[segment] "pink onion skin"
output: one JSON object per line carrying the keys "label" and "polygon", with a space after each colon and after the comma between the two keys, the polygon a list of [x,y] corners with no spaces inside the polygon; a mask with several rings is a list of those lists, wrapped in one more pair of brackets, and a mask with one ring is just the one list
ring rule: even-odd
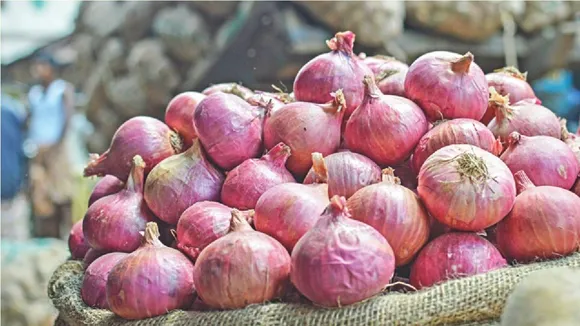
{"label": "pink onion skin", "polygon": [[[177,241],[177,248],[193,260],[197,259],[201,251],[210,244],[216,240],[224,236],[229,232],[231,219],[232,208],[217,202],[203,201],[194,204],[185,211],[180,217],[176,227]],[[242,212],[243,217],[250,223],[255,215],[253,210]]]}
{"label": "pink onion skin", "polygon": [[143,198],[143,188],[145,164],[140,156],[135,156],[133,163],[133,167],[131,173],[124,189],[118,193],[104,197],[98,200],[92,205],[88,209],[83,220],[83,232],[86,240],[92,248],[104,251],[132,252],[140,246],[142,237],[139,233],[145,229],[146,223],[153,220],[154,216],[147,206]]}
{"label": "pink onion skin", "polygon": [[270,113],[272,113],[282,107],[286,104],[291,103],[296,101],[290,95],[279,90],[279,93],[274,93],[262,91],[256,91],[254,95],[247,99],[247,102],[254,106],[267,107]]}
{"label": "pink onion skin", "polygon": [[430,223],[428,213],[416,194],[412,191],[400,185],[400,180],[394,176],[394,169],[385,169],[382,182],[361,189],[348,199],[347,204],[353,219],[363,222],[371,226],[381,233],[392,247],[395,257],[396,267],[407,265],[427,242],[429,238]]}
{"label": "pink onion skin", "polygon": [[410,159],[398,165],[393,166],[395,176],[399,178],[403,186],[411,190],[417,194],[418,179],[418,172],[419,171],[415,172],[412,167],[412,155]]}
{"label": "pink onion skin", "polygon": [[498,224],[496,231],[497,242],[500,249],[509,259],[525,262],[541,259],[559,258],[563,255],[567,255],[577,250],[580,246],[580,197],[569,191],[561,188],[550,186],[535,186],[522,170],[515,173],[519,193],[513,209],[507,217]]}
{"label": "pink onion skin", "polygon": [[137,155],[142,157],[146,165],[145,174],[146,174],[161,161],[170,156],[181,152],[182,148],[182,141],[179,135],[162,122],[154,118],[142,116],[138,116],[128,120],[119,127],[113,136],[109,149],[101,155],[92,155],[91,160],[84,169],[84,176],[103,176],[108,174],[113,175],[122,181],[126,181],[129,175],[131,169],[133,157]]}
{"label": "pink onion skin", "polygon": [[90,248],[89,244],[85,240],[83,232],[83,222],[84,221],[80,220],[73,225],[69,234],[68,243],[69,250],[73,259],[77,259],[80,260],[84,258],[87,252]]}
{"label": "pink onion skin", "polygon": [[410,155],[422,136],[427,132],[428,124],[425,116],[419,107],[414,103],[406,98],[390,95],[382,95],[370,77],[366,76],[363,82],[366,86],[364,100],[348,121],[344,134],[345,145],[350,150],[364,155],[383,167],[403,163]]}
{"label": "pink onion skin", "polygon": [[312,228],[324,210],[329,205],[328,190],[327,184],[316,184],[306,185],[294,183],[288,183],[273,187],[264,193],[259,199],[255,209],[254,223],[256,230],[262,232],[271,236],[277,240],[290,252],[291,252],[298,241],[306,232]]}
{"label": "pink onion skin", "polygon": [[480,120],[486,111],[488,104],[488,83],[482,70],[474,61],[474,56],[469,52],[464,55],[445,51],[435,51],[423,55],[414,61],[409,68],[405,81],[405,92],[408,98],[414,101],[424,110],[427,117],[432,121],[443,119],[465,118]]}
{"label": "pink onion skin", "polygon": [[169,103],[166,109],[165,116],[165,123],[182,137],[184,144],[184,148],[190,147],[197,136],[194,124],[193,123],[193,116],[197,105],[207,96],[197,92],[184,92],[175,96]]}
{"label": "pink onion skin", "polygon": [[408,69],[407,69],[396,72],[391,73],[393,74],[387,76],[382,79],[376,81],[377,85],[381,92],[385,95],[394,95],[403,97],[407,97],[406,96],[404,85],[405,80]]}
{"label": "pink onion skin", "polygon": [[500,155],[502,148],[501,143],[495,140],[493,133],[484,125],[477,121],[470,119],[460,119],[462,118],[442,122],[429,131],[422,137],[414,151],[412,159],[413,170],[418,172],[423,164],[429,156],[439,149],[449,145],[458,144],[468,144],[476,146],[490,152],[495,155]]}
{"label": "pink onion skin", "polygon": [[89,198],[88,205],[89,207],[97,200],[103,197],[117,193],[122,190],[125,186],[124,182],[120,180],[116,177],[111,175],[106,175],[100,179],[96,184]]}
{"label": "pink onion skin", "polygon": [[242,210],[253,209],[261,195],[269,189],[279,184],[287,183],[296,181],[292,175],[285,167],[286,162],[291,155],[291,149],[283,143],[279,143],[260,159],[251,159],[247,160],[229,172],[221,190],[221,199],[223,203],[231,207]]}
{"label": "pink onion skin", "polygon": [[343,90],[346,101],[345,119],[347,119],[362,102],[364,95],[364,86],[360,83],[365,75],[372,75],[372,71],[359,59],[353,54],[353,47],[355,38],[355,34],[349,31],[335,33],[335,37],[326,42],[332,52],[319,55],[311,60],[302,67],[296,76],[293,87],[295,97],[297,101],[323,104],[332,100],[332,93],[340,89]]}
{"label": "pink onion skin", "polygon": [[418,289],[429,287],[447,280],[460,278],[484,273],[507,266],[507,262],[495,246],[485,239],[473,233],[466,233],[452,232],[440,236],[432,241],[423,248],[417,257],[411,268],[410,283]]}
{"label": "pink onion skin", "polygon": [[579,164],[580,164],[580,136],[571,133],[567,130],[566,125],[566,121],[565,119],[561,119],[561,140],[571,149],[575,156]]}
{"label": "pink onion skin", "polygon": [[580,197],[580,176],[579,176],[575,184],[572,188],[571,191],[576,194],[576,195]]}
{"label": "pink onion skin", "polygon": [[107,300],[111,310],[117,315],[125,319],[134,320],[163,315],[172,310],[190,308],[195,298],[194,275],[194,264],[178,250],[163,245],[158,239],[159,235],[156,223],[150,222],[146,226],[143,244],[135,251],[129,254],[117,264],[110,272],[106,283]]}
{"label": "pink onion skin", "polygon": [[516,193],[515,182],[512,174],[508,167],[497,157],[490,153],[472,145],[460,144],[458,145],[450,145],[440,149],[431,155],[422,166],[418,178],[418,194],[430,214],[440,222],[456,230],[477,232],[497,223],[508,214],[514,204]]}
{"label": "pink onion skin", "polygon": [[85,271],[80,293],[83,300],[87,305],[94,308],[107,309],[109,308],[106,295],[106,284],[109,273],[117,263],[128,255],[127,253],[120,253],[116,252],[103,255],[90,264]]}
{"label": "pink onion skin", "polygon": [[87,267],[98,258],[106,254],[111,253],[103,250],[99,250],[91,248],[87,252],[84,258],[83,259],[83,264],[86,268]]}
{"label": "pink onion skin", "polygon": [[179,218],[184,211],[196,202],[208,200],[213,201],[219,200],[221,188],[224,182],[225,176],[208,161],[198,140],[184,153],[167,158],[156,166],[148,176],[145,184],[144,197],[147,204],[151,211],[163,221],[173,225],[177,224]]}
{"label": "pink onion skin", "polygon": [[404,81],[408,70],[408,65],[391,57],[379,56],[375,56],[371,57],[366,57],[363,61],[371,70],[373,72],[377,86],[384,95],[395,95],[405,97]]}
{"label": "pink onion skin", "polygon": [[365,300],[381,292],[389,283],[394,274],[395,262],[393,251],[387,241],[378,231],[366,224],[352,219],[344,197],[334,196],[331,200],[330,204],[311,230],[306,233],[298,242],[292,252],[292,262],[291,281],[300,292],[315,304],[323,306],[332,307],[348,305]]}
{"label": "pink onion skin", "polygon": [[228,171],[240,164],[247,159],[258,157],[263,149],[262,140],[264,110],[258,107],[254,107],[235,95],[218,92],[207,97],[198,104],[194,114],[194,123],[200,141],[208,155],[217,166],[224,170]]}
{"label": "pink onion skin", "polygon": [[264,144],[268,150],[281,142],[289,146],[292,154],[287,161],[286,167],[296,178],[303,179],[312,165],[311,154],[317,152],[327,155],[336,152],[340,144],[340,133],[343,114],[343,109],[346,105],[342,91],[338,90],[334,95],[334,100],[325,104],[318,104],[303,102],[293,102],[272,113],[266,119],[264,129]]}
{"label": "pink onion skin", "polygon": [[242,99],[246,100],[255,94],[248,88],[239,84],[235,83],[220,83],[210,86],[202,91],[202,94],[208,96],[217,93],[225,93],[235,95]]}
{"label": "pink onion skin", "polygon": [[563,142],[552,137],[542,136],[527,137],[515,132],[509,138],[509,145],[504,153],[500,157],[514,174],[519,170],[523,170],[532,182],[538,186],[551,186],[563,188],[569,190],[573,185],[580,171],[580,167],[578,162],[571,149]]}
{"label": "pink onion skin", "polygon": [[265,302],[283,295],[288,285],[291,261],[290,256],[282,245],[270,236],[253,230],[240,213],[236,209],[232,213],[231,232],[207,246],[198,257],[194,277],[199,297],[210,307],[222,309],[234,309]]}

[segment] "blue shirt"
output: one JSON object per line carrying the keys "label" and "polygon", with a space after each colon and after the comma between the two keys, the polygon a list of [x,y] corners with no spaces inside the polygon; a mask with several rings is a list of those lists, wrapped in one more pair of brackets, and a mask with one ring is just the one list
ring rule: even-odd
{"label": "blue shirt", "polygon": [[40,85],[33,86],[30,90],[28,96],[31,113],[28,138],[38,145],[52,145],[58,142],[63,135],[66,118],[64,103],[64,94],[68,84],[63,80],[58,79],[52,82],[46,89]]}
{"label": "blue shirt", "polygon": [[25,165],[25,157],[22,150],[24,138],[23,126],[26,116],[23,105],[10,97],[2,95],[1,102],[1,192],[1,199],[11,199],[15,197],[20,190],[24,181]]}

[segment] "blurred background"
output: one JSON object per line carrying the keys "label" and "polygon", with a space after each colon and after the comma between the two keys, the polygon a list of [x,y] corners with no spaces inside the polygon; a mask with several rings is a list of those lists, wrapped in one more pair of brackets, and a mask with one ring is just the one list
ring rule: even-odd
{"label": "blurred background", "polygon": [[429,51],[444,50],[462,53],[471,51],[485,73],[511,64],[528,73],[528,79],[544,105],[566,119],[570,130],[576,131],[580,118],[580,2],[552,1],[473,1],[271,2],[184,2],[109,1],[105,2],[9,0],[1,2],[2,207],[1,242],[2,260],[1,325],[52,325],[56,314],[46,295],[46,283],[52,272],[69,255],[66,241],[71,224],[83,217],[94,180],[81,178],[89,153],[103,153],[118,126],[133,115],[148,115],[162,119],[167,103],[177,93],[189,90],[200,91],[213,83],[235,81],[252,89],[271,90],[273,85],[290,92],[294,77],[301,66],[313,57],[328,50],[325,43],[336,31],[351,30],[356,33],[355,51],[393,56],[410,64],[415,58]]}

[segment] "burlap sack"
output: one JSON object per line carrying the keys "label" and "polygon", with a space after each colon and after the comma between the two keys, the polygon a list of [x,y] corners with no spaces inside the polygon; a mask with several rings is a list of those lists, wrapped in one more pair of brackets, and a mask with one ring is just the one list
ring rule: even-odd
{"label": "burlap sack", "polygon": [[365,302],[341,308],[325,309],[307,305],[276,303],[250,306],[244,309],[219,312],[174,311],[166,315],[139,321],[128,321],[117,317],[110,311],[90,308],[85,305],[80,296],[80,287],[83,271],[81,263],[72,261],[64,264],[55,272],[50,282],[48,290],[49,296],[60,313],[60,317],[70,325],[139,325],[143,326],[154,325],[284,325],[309,326],[332,325],[478,325],[495,325],[500,316],[507,297],[517,282],[531,272],[541,269],[559,266],[580,267],[580,252],[574,255],[551,261],[501,269],[485,274],[452,281],[415,293],[389,293],[375,297]]}

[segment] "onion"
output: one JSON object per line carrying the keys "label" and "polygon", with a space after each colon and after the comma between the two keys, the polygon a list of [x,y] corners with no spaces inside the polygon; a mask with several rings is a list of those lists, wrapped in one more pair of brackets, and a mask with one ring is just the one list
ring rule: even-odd
{"label": "onion", "polygon": [[87,252],[83,259],[83,264],[86,268],[87,267],[98,258],[110,252],[105,250],[99,250],[91,248]]}
{"label": "onion", "polygon": [[412,167],[412,155],[410,159],[398,165],[393,166],[395,176],[399,178],[401,185],[410,189],[417,194],[417,189],[418,181],[417,179],[418,171],[414,171]]}
{"label": "onion", "polygon": [[474,57],[469,51],[464,55],[443,51],[435,51],[423,55],[417,59],[410,66],[405,79],[405,90],[407,97],[417,103],[425,112],[428,118],[432,121],[443,119],[467,118],[478,120],[482,118],[487,109],[488,103],[488,85],[483,72],[479,66],[473,62]]}
{"label": "onion", "polygon": [[222,172],[217,169],[207,160],[197,139],[190,148],[184,153],[167,158],[156,166],[147,177],[144,193],[144,198],[152,212],[164,222],[175,225],[183,212],[193,204],[199,201],[210,200],[218,201],[220,197],[220,191],[225,178]]}
{"label": "onion", "polygon": [[198,104],[194,116],[194,123],[200,141],[210,158],[221,168],[225,170],[230,170],[247,159],[259,156],[262,150],[262,134],[264,110],[257,107],[253,107],[245,101],[233,95],[219,92],[207,97]]}
{"label": "onion", "polygon": [[266,120],[264,130],[264,145],[269,149],[282,142],[290,147],[292,154],[287,162],[287,168],[298,178],[302,178],[306,175],[312,164],[311,156],[313,152],[319,152],[326,156],[336,152],[340,144],[340,132],[343,110],[346,105],[342,91],[338,90],[334,95],[334,100],[325,104],[316,104],[304,102],[293,102],[272,113]]}
{"label": "onion", "polygon": [[551,186],[535,186],[523,170],[515,173],[518,190],[518,195],[513,209],[507,217],[498,224],[496,231],[496,235],[499,248],[508,258],[524,262],[539,259],[555,258],[572,253],[580,248],[580,197],[567,190]]}
{"label": "onion", "polygon": [[515,132],[510,135],[509,141],[509,145],[504,153],[500,157],[506,164],[513,173],[523,170],[536,186],[552,186],[566,189],[570,189],[573,185],[580,171],[580,167],[578,162],[571,149],[563,142],[552,137],[542,136],[527,137]]}
{"label": "onion", "polygon": [[384,236],[394,251],[396,266],[403,266],[410,262],[417,253],[428,241],[430,225],[429,217],[423,205],[415,193],[400,185],[400,180],[394,176],[394,169],[388,168],[383,171],[383,182],[360,189],[347,201],[347,205],[352,215],[352,218],[372,226]]}
{"label": "onion", "polygon": [[263,92],[259,92],[247,99],[247,102],[253,106],[257,106],[260,107],[265,108],[267,112],[272,113],[283,107],[287,103],[293,102],[293,100],[270,93]]}
{"label": "onion", "polygon": [[162,315],[174,309],[183,309],[191,306],[195,298],[195,291],[193,278],[194,266],[189,259],[176,249],[167,247],[158,240],[159,234],[156,222],[148,222],[145,230],[143,244],[134,252],[128,255],[123,259],[111,270],[106,284],[107,300],[112,311],[119,316],[126,319],[142,319]]}
{"label": "onion", "polygon": [[102,155],[92,155],[91,160],[84,170],[84,176],[103,176],[107,174],[113,175],[123,181],[127,180],[131,169],[133,157],[137,155],[141,156],[145,163],[146,168],[144,173],[146,174],[161,161],[170,156],[181,152],[182,148],[182,141],[178,134],[172,131],[169,127],[159,120],[150,117],[140,116],[129,119],[119,127],[113,136],[110,146]]}
{"label": "onion", "polygon": [[184,143],[184,147],[190,147],[197,136],[193,122],[193,116],[197,105],[207,96],[197,92],[185,92],[177,95],[170,101],[166,109],[165,116],[165,123],[182,137]]}
{"label": "onion", "polygon": [[368,67],[359,59],[353,54],[353,47],[355,39],[355,34],[350,31],[336,33],[335,37],[327,41],[327,45],[331,50],[331,52],[319,55],[311,60],[303,66],[297,74],[293,85],[296,101],[310,102],[322,104],[330,101],[333,99],[331,94],[339,89],[343,89],[346,100],[345,120],[347,119],[361,103],[364,96],[364,88],[361,81],[365,75],[371,75],[372,73]]}
{"label": "onion", "polygon": [[328,184],[328,194],[330,198],[336,195],[343,196],[348,199],[351,196],[358,190],[369,185],[379,182],[381,179],[381,170],[379,166],[371,160],[365,156],[347,151],[343,151],[323,157],[321,153],[312,153],[313,168],[309,172],[304,181],[304,184],[311,184],[318,181]]}
{"label": "onion", "polygon": [[201,94],[208,96],[217,93],[223,93],[232,94],[237,96],[245,100],[249,99],[254,93],[248,88],[236,83],[219,83],[221,84],[216,84],[209,87],[203,90]]}
{"label": "onion", "polygon": [[120,180],[116,177],[112,175],[106,175],[98,181],[93,189],[88,201],[88,206],[92,205],[95,201],[101,198],[109,195],[114,194],[122,190],[125,186],[124,182]]}
{"label": "onion", "polygon": [[366,224],[352,219],[346,205],[345,197],[334,196],[323,214],[312,229],[305,234],[298,242],[292,252],[292,265],[291,278],[292,282],[299,291],[315,304],[332,307],[352,304],[367,299],[381,292],[389,283],[394,274],[395,262],[393,251],[387,241],[378,231]]}
{"label": "onion", "polygon": [[579,176],[575,184],[572,188],[571,191],[573,192],[580,197],[580,176]]}
{"label": "onion", "polygon": [[68,244],[69,250],[73,259],[83,259],[90,248],[89,244],[86,241],[83,232],[83,222],[84,221],[80,220],[73,225],[70,232],[68,240]]}
{"label": "onion", "polygon": [[382,95],[370,76],[365,76],[364,82],[366,86],[364,100],[348,121],[344,135],[346,147],[350,150],[365,155],[381,166],[394,165],[399,164],[409,157],[422,136],[427,132],[428,125],[424,114],[416,104],[406,98],[390,95]]}
{"label": "onion", "polygon": [[362,61],[370,68],[374,75],[376,83],[381,92],[386,95],[395,95],[405,97],[404,83],[407,71],[408,71],[408,65],[391,57],[384,56],[380,56],[367,57]]}
{"label": "onion", "polygon": [[449,145],[438,150],[429,157],[421,168],[418,178],[418,193],[430,214],[440,222],[456,230],[469,231],[480,231],[498,222],[508,214],[514,204],[516,192],[514,179],[508,167],[497,157],[490,153],[472,145],[461,144],[459,145]]}
{"label": "onion", "polygon": [[118,193],[104,197],[98,200],[92,205],[88,209],[83,220],[83,232],[86,240],[92,248],[108,251],[131,252],[138,248],[141,242],[141,236],[139,232],[144,230],[147,222],[152,221],[154,217],[147,206],[143,198],[143,190],[145,163],[141,157],[137,155],[133,160],[133,166],[128,180],[124,189]]}
{"label": "onion", "polygon": [[197,260],[194,275],[195,282],[199,297],[210,307],[222,309],[232,309],[245,307],[251,304],[262,303],[281,296],[284,292],[288,284],[291,260],[289,255],[281,244],[266,234],[254,231],[242,216],[238,210],[232,210],[231,232],[225,236],[213,242],[202,251]]}
{"label": "onion", "polygon": [[[187,255],[194,261],[203,249],[216,240],[227,234],[230,228],[231,216],[232,208],[217,202],[203,201],[194,204],[186,210],[181,216],[177,225],[176,233],[177,237],[177,248]],[[254,210],[242,212],[244,218],[250,222],[254,215]]]}
{"label": "onion", "polygon": [[458,144],[468,144],[476,146],[496,155],[501,154],[502,147],[500,142],[495,140],[493,133],[480,122],[470,119],[455,119],[442,122],[429,131],[422,137],[414,151],[412,159],[413,170],[418,172],[427,158],[439,149],[449,145]]}
{"label": "onion", "polygon": [[96,308],[105,309],[109,308],[106,295],[106,285],[108,276],[113,267],[121,260],[129,254],[123,253],[116,253],[112,253],[106,254],[98,258],[88,266],[88,267],[85,271],[83,280],[80,292],[82,299],[88,306]]}
{"label": "onion", "polygon": [[316,184],[306,185],[294,183],[288,183],[273,187],[264,193],[257,202],[255,209],[254,224],[257,230],[273,237],[281,243],[290,253],[298,241],[306,232],[312,228],[321,214],[329,203],[328,194],[328,186],[325,184]]}
{"label": "onion", "polygon": [[574,154],[576,158],[580,165],[580,136],[577,135],[569,132],[567,129],[566,124],[566,119],[560,119],[561,127],[561,140],[568,145]]}
{"label": "onion", "polygon": [[512,105],[509,104],[508,97],[499,95],[493,88],[490,88],[490,106],[494,107],[496,114],[495,118],[488,124],[488,128],[492,131],[495,136],[500,138],[502,142],[506,142],[510,134],[516,131],[525,136],[537,136],[542,135],[560,139],[561,135],[560,123],[556,115],[548,109],[540,105],[534,103],[534,100],[529,99],[518,102]]}
{"label": "onion", "polygon": [[411,268],[410,283],[418,289],[429,287],[447,280],[465,277],[483,273],[503,267],[508,265],[506,261],[496,247],[484,238],[472,233],[466,233],[452,232],[440,236],[429,243],[420,252]]}

